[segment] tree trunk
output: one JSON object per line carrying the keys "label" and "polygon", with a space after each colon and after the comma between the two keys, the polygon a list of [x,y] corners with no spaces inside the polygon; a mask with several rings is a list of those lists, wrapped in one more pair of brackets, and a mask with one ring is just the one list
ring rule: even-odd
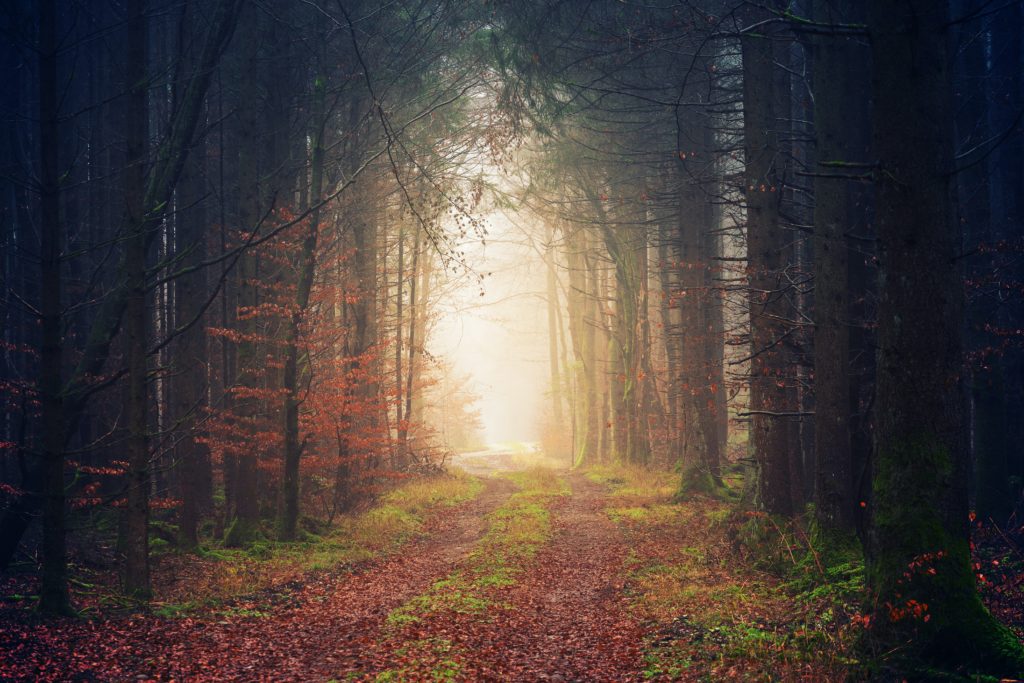
{"label": "tree trunk", "polygon": [[141,601],[150,598],[148,525],[151,475],[148,429],[148,382],[147,369],[149,314],[146,289],[147,233],[152,227],[147,219],[144,193],[148,142],[147,22],[145,0],[131,0],[128,4],[126,77],[129,88],[126,105],[126,166],[123,183],[127,215],[125,223],[128,228],[126,254],[128,295],[125,324],[128,378],[126,413],[128,474],[125,507],[125,550],[124,587],[126,594]]}
{"label": "tree trunk", "polygon": [[[236,275],[237,307],[235,318],[241,337],[236,353],[236,370],[232,397],[233,411],[243,430],[251,430],[261,414],[261,402],[253,393],[260,388],[264,370],[259,339],[260,329],[258,311],[260,301],[258,285],[260,270],[259,254],[248,248],[240,257]],[[264,210],[260,188],[260,161],[261,127],[260,110],[256,103],[259,98],[259,84],[257,78],[248,78],[241,92],[238,116],[237,197],[238,204],[237,217],[241,241],[247,240],[251,232],[258,229],[260,218]],[[232,478],[234,509],[226,541],[232,545],[246,545],[252,537],[259,521],[258,460],[260,454],[256,448],[237,454]],[[258,45],[261,38],[257,16],[247,16],[243,23],[245,51],[240,67],[250,74],[259,73]]]}
{"label": "tree trunk", "polygon": [[[425,328],[425,312],[426,302],[417,303],[417,280],[420,260],[427,255],[421,253],[421,238],[422,230],[418,227],[415,234],[411,269],[409,321],[408,356],[405,396],[405,424],[401,426],[400,438],[401,460],[399,464],[403,466],[408,463],[411,453],[408,441],[409,423],[412,419],[413,409],[413,390],[415,377],[416,359],[417,328]],[[425,278],[429,277],[429,269],[423,266],[421,275]],[[427,286],[424,280],[422,293],[427,295]],[[421,335],[425,339],[425,329],[421,329]]]}
{"label": "tree trunk", "polygon": [[[773,41],[762,28],[744,34],[741,40],[743,63],[743,92],[748,269],[750,296],[751,377],[750,382],[751,442],[758,469],[758,497],[761,505],[768,513],[793,514],[786,420],[773,414],[786,412],[783,346],[786,331],[780,321],[784,316],[782,268],[785,240],[780,223],[779,206],[781,194],[777,169],[778,150]],[[747,25],[754,25],[771,17],[767,9],[755,8],[747,12]]]}
{"label": "tree trunk", "polygon": [[[868,97],[864,64],[869,56],[866,49],[855,36],[823,35],[814,39],[813,83],[815,98],[814,118],[817,154],[814,217],[814,293],[815,491],[815,514],[822,531],[853,532],[855,506],[850,417],[856,407],[851,405],[850,306],[850,259],[854,257],[848,235],[859,224],[856,186],[857,162],[865,162],[860,122],[867,120],[866,104]],[[853,0],[815,0],[814,21],[831,24],[864,23],[860,4]],[[863,116],[850,116],[857,111]]]}
{"label": "tree trunk", "polygon": [[[430,252],[423,252],[420,256],[421,261],[420,274],[419,298],[413,319],[417,327],[414,339],[420,339],[418,343],[421,350],[427,338],[429,315],[429,304],[433,290],[433,278],[435,263],[433,256]],[[410,380],[408,384],[406,395],[407,406],[406,413],[407,420],[422,426],[425,404],[412,389],[416,380],[420,375],[422,361],[417,361],[418,352],[414,345],[410,345],[409,359],[410,369]]]}
{"label": "tree trunk", "polygon": [[53,0],[44,0],[41,4],[38,47],[39,67],[40,183],[40,306],[42,333],[40,363],[39,395],[42,431],[43,505],[43,570],[40,591],[40,610],[52,614],[71,613],[66,574],[63,403],[61,388],[62,345],[61,324],[61,305],[62,287],[60,259],[61,242],[58,131],[56,4]]}
{"label": "tree trunk", "polygon": [[[564,420],[562,412],[562,380],[559,366],[557,337],[558,333],[556,309],[559,305],[556,283],[554,236],[553,230],[549,224],[546,228],[546,242],[544,257],[546,272],[546,292],[548,335],[549,365],[552,417],[552,428],[559,436],[564,426]],[[549,454],[559,456],[563,454]],[[561,443],[560,437],[557,443]]]}
{"label": "tree trunk", "polygon": [[310,195],[312,208],[298,261],[299,268],[295,302],[287,323],[285,339],[285,352],[283,378],[284,402],[284,466],[282,480],[282,505],[280,526],[281,540],[295,540],[299,515],[300,463],[302,447],[299,437],[299,409],[301,405],[298,368],[301,326],[308,307],[316,266],[316,254],[319,231],[321,197],[323,193],[325,109],[325,87],[324,76],[319,74],[314,85],[312,118],[314,126],[311,165]]}
{"label": "tree trunk", "polygon": [[[209,358],[207,354],[206,324],[202,306],[207,294],[205,271],[199,270],[179,276],[175,284],[175,306],[178,326],[192,325],[179,339],[174,349],[175,374],[170,379],[174,423],[183,433],[174,448],[174,458],[181,503],[179,522],[179,541],[182,547],[188,549],[197,547],[199,518],[205,502],[205,492],[209,490],[210,464],[206,447],[197,441],[202,413],[207,404]],[[178,201],[184,208],[179,212],[176,237],[179,262],[184,269],[198,268],[206,258],[206,213],[201,204],[204,191],[205,146],[200,142],[187,162],[183,175]]]}
{"label": "tree trunk", "polygon": [[[953,117],[947,49],[948,6],[928,0],[871,0],[868,15],[873,61],[873,139],[879,162],[877,217],[881,279],[879,311],[876,452],[867,577],[875,612],[871,637],[880,652],[914,653],[934,662],[976,667],[986,673],[1016,677],[1024,672],[1024,653],[1015,635],[991,617],[977,595],[970,563],[967,511],[967,436],[965,431],[962,342],[963,296],[957,265],[959,231],[951,200]],[[912,607],[911,599],[927,606],[928,621],[910,616],[897,620],[898,610]]]}
{"label": "tree trunk", "polygon": [[[403,330],[405,259],[405,243],[404,224],[399,221],[397,240],[398,244],[397,265],[395,343],[394,361],[395,365],[396,419],[397,439],[396,450],[401,451],[405,444],[405,433],[403,427],[403,417],[404,407],[403,398],[404,376],[402,367],[403,363]],[[391,466],[397,467],[398,462],[405,454],[397,454]]]}

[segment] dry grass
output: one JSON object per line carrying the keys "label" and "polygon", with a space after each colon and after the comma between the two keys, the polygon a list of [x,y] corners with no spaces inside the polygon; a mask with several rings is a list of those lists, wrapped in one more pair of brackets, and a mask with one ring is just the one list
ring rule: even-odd
{"label": "dry grass", "polygon": [[383,499],[384,503],[392,505],[411,514],[417,514],[435,507],[450,507],[474,498],[482,490],[482,485],[478,479],[460,471],[456,471],[446,477],[436,477],[412,480],[387,494]]}
{"label": "dry grass", "polygon": [[514,495],[521,496],[569,495],[570,488],[566,480],[558,474],[557,470],[538,464],[529,467],[519,471],[509,472],[502,475],[514,482],[521,491]]}
{"label": "dry grass", "polygon": [[611,495],[616,498],[627,499],[634,505],[647,505],[669,501],[679,488],[679,476],[671,472],[627,465],[600,465],[585,470],[585,476],[592,481],[607,486],[611,489]]}

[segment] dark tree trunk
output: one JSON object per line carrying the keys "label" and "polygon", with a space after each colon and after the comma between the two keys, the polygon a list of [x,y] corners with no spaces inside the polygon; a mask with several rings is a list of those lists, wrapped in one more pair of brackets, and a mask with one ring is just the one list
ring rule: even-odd
{"label": "dark tree trunk", "polygon": [[[1005,422],[1005,387],[1003,381],[1004,355],[986,348],[993,340],[986,328],[1000,322],[1000,296],[993,291],[992,274],[999,268],[983,247],[996,243],[997,233],[994,228],[989,183],[993,180],[988,163],[974,163],[956,176],[965,253],[976,254],[965,259],[967,281],[978,284],[969,288],[970,302],[966,323],[966,344],[969,351],[985,360],[972,362],[970,382],[971,419],[972,499],[979,514],[984,519],[994,518],[1001,525],[1012,511],[1014,501],[1009,481],[1008,455],[1012,446],[1007,441],[1008,430]],[[964,22],[957,27],[960,59],[955,61],[953,75],[958,104],[955,117],[957,150],[961,151],[984,146],[993,132],[989,127],[988,84],[994,76],[987,72],[989,42],[986,28],[987,20]],[[952,4],[957,15],[974,15],[986,9],[979,0],[963,0]]]}
{"label": "dark tree trunk", "polygon": [[152,227],[146,216],[145,193],[148,135],[147,24],[145,0],[131,0],[128,5],[127,42],[127,64],[126,139],[127,163],[123,182],[127,214],[126,273],[128,294],[125,316],[125,338],[128,378],[126,413],[128,474],[125,507],[125,545],[124,590],[130,596],[143,601],[150,597],[148,525],[151,478],[148,415],[147,336],[150,312],[147,304],[146,277],[148,232]]}
{"label": "dark tree trunk", "polygon": [[[180,208],[177,215],[175,239],[179,267],[186,272],[177,278],[174,284],[175,321],[179,329],[188,326],[172,348],[174,373],[169,381],[172,416],[175,425],[182,433],[174,448],[176,479],[181,502],[179,521],[179,544],[186,549],[195,549],[199,544],[198,530],[201,513],[208,503],[212,486],[211,464],[206,447],[198,441],[204,410],[207,406],[209,362],[203,304],[207,296],[206,273],[201,267],[207,256],[207,230],[209,223],[204,200],[206,189],[206,143],[198,139],[192,147],[183,169],[177,201]],[[181,32],[183,36],[195,35],[199,22],[194,5],[186,5],[183,11]],[[186,60],[185,45],[179,46],[179,59]],[[175,100],[180,99],[180,92],[175,92]]]}
{"label": "dark tree trunk", "polygon": [[[259,255],[248,248],[240,257],[236,280],[237,302],[237,328],[243,337],[236,350],[236,371],[234,379],[237,395],[232,400],[235,415],[244,429],[252,429],[261,416],[264,407],[254,392],[262,387],[266,368],[261,361],[263,351],[259,338],[261,327],[258,315],[260,263]],[[266,210],[261,193],[260,176],[261,142],[264,131],[259,80],[256,76],[246,79],[239,104],[237,174],[238,227],[243,241],[260,228],[261,217]],[[255,533],[260,514],[258,461],[260,454],[256,449],[238,454],[234,462],[231,497],[235,504],[227,541],[233,545],[246,545]],[[252,13],[243,20],[245,53],[240,66],[249,74],[260,74],[259,48],[262,37],[258,15]]]}
{"label": "dark tree trunk", "polygon": [[[857,407],[851,404],[850,301],[850,260],[858,256],[851,248],[850,236],[863,222],[857,202],[859,191],[856,176],[864,167],[856,164],[865,162],[863,138],[867,119],[868,84],[864,65],[870,55],[857,37],[834,34],[814,37],[814,74],[816,158],[814,229],[814,300],[815,484],[815,512],[820,529],[848,533],[853,532],[855,505],[852,452],[851,414]],[[840,2],[817,0],[814,7],[814,21],[835,25],[864,22],[859,3],[848,0]]]}
{"label": "dark tree trunk", "polygon": [[312,207],[299,258],[299,270],[295,303],[287,324],[283,380],[284,398],[284,468],[282,482],[282,509],[280,523],[282,540],[293,540],[296,536],[299,511],[300,461],[302,446],[299,439],[299,409],[301,404],[298,365],[300,342],[300,327],[308,307],[316,266],[316,252],[319,230],[321,197],[323,192],[325,109],[325,84],[323,75],[319,74],[314,85],[313,102],[313,146],[311,158],[311,173],[310,192]]}
{"label": "dark tree trunk", "polygon": [[61,330],[61,291],[62,287],[60,259],[61,242],[58,137],[56,3],[52,0],[44,0],[40,5],[39,45],[40,199],[40,308],[42,328],[39,391],[42,430],[43,506],[43,571],[40,592],[40,609],[53,615],[71,612],[67,585],[66,566],[63,404],[61,380],[62,341]]}
{"label": "dark tree trunk", "polygon": [[[717,255],[713,233],[715,212],[702,186],[708,148],[708,120],[701,103],[691,107],[677,124],[682,135],[678,143],[679,199],[678,203],[677,262],[678,296],[680,313],[679,342],[679,389],[682,393],[682,410],[685,427],[683,461],[683,485],[710,492],[720,483],[720,444],[716,412],[715,393],[722,388],[715,380],[720,368],[715,357],[721,348],[721,339],[715,337],[712,308],[717,304],[711,292],[710,259]],[[707,78],[708,66],[703,59],[694,64],[698,80]],[[708,88],[707,83],[697,82],[689,99],[699,99]]]}
{"label": "dark tree trunk", "polygon": [[[878,377],[876,391],[876,449],[867,574],[875,620],[870,635],[880,652],[907,652],[906,641],[911,638],[912,652],[931,660],[1016,677],[1024,672],[1024,653],[1015,635],[991,617],[977,596],[968,545],[967,492],[968,459],[964,406],[962,341],[963,293],[957,266],[960,233],[952,206],[953,138],[952,94],[947,49],[949,17],[947,5],[926,0],[871,0],[868,15],[873,61],[873,140],[880,166],[877,173],[877,223],[881,277],[878,335]],[[906,608],[911,599],[927,606],[928,619],[892,619],[892,608]]]}
{"label": "dark tree trunk", "polygon": [[[783,345],[786,330],[781,321],[785,316],[783,271],[785,238],[780,223],[779,203],[782,195],[778,173],[779,151],[778,145],[773,40],[762,27],[742,37],[745,179],[747,218],[747,243],[750,295],[751,365],[750,376],[751,438],[754,457],[758,466],[758,496],[760,504],[768,513],[793,514],[787,421],[776,414],[787,412]],[[748,11],[746,24],[753,25],[770,17],[767,10],[758,8]]]}

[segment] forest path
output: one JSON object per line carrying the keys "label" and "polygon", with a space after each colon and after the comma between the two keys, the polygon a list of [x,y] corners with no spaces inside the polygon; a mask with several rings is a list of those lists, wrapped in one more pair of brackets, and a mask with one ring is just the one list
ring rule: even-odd
{"label": "forest path", "polygon": [[420,536],[389,556],[344,570],[313,572],[281,589],[247,599],[232,609],[171,618],[152,614],[38,622],[0,636],[0,651],[12,656],[0,665],[0,680],[144,681],[626,681],[642,679],[645,630],[624,589],[631,549],[627,533],[608,516],[609,490],[579,474],[534,467],[485,478],[483,490],[475,499],[431,516]]}
{"label": "forest path", "polygon": [[505,478],[484,479],[484,489],[474,500],[431,517],[422,536],[391,555],[350,571],[313,573],[292,591],[273,596],[270,604],[229,616],[168,619],[154,616],[42,622],[24,632],[0,635],[0,651],[12,657],[0,667],[0,680],[134,681],[139,680],[235,681],[302,681],[329,680],[340,671],[358,670],[369,653],[390,611],[428,588],[433,580],[448,573],[469,551],[484,531],[487,515],[504,503],[516,488]]}
{"label": "forest path", "polygon": [[[416,618],[395,627],[376,645],[378,666],[358,673],[359,680],[558,681],[637,681],[643,634],[640,624],[630,612],[623,590],[624,568],[629,549],[620,530],[606,515],[607,491],[578,473],[560,477],[567,490],[540,503],[547,503],[547,538],[512,574],[513,580],[507,585],[492,580],[493,564],[473,556],[454,576],[439,583],[434,591],[413,602]],[[502,555],[502,538],[484,538],[484,552]],[[530,501],[517,508],[514,500],[510,514],[530,515]],[[451,602],[453,592],[464,597]],[[517,495],[529,496],[529,489]]]}

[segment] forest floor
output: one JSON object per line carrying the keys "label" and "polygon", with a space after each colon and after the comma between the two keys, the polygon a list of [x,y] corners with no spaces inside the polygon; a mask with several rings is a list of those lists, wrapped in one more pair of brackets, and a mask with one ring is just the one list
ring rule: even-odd
{"label": "forest floor", "polygon": [[[241,571],[258,590],[200,601],[216,584],[197,579],[232,561],[170,556],[171,569],[201,565],[190,601],[180,602],[189,590],[169,580],[170,568],[160,569],[164,591],[156,609],[143,613],[97,607],[78,619],[38,620],[25,600],[13,600],[8,585],[0,613],[0,680],[204,680],[439,681],[840,680],[852,662],[846,653],[858,626],[854,607],[859,567],[827,568],[801,561],[779,528],[779,557],[808,574],[809,582],[784,580],[744,548],[768,527],[761,518],[740,516],[730,504],[702,496],[675,503],[673,475],[617,470],[570,473],[531,467],[494,476],[414,483],[386,498],[359,519],[379,518],[368,529],[352,522],[346,533],[381,539],[375,552],[346,551],[319,559],[328,566],[301,564],[288,554],[267,582],[245,562]],[[318,556],[315,544],[299,554]]]}

